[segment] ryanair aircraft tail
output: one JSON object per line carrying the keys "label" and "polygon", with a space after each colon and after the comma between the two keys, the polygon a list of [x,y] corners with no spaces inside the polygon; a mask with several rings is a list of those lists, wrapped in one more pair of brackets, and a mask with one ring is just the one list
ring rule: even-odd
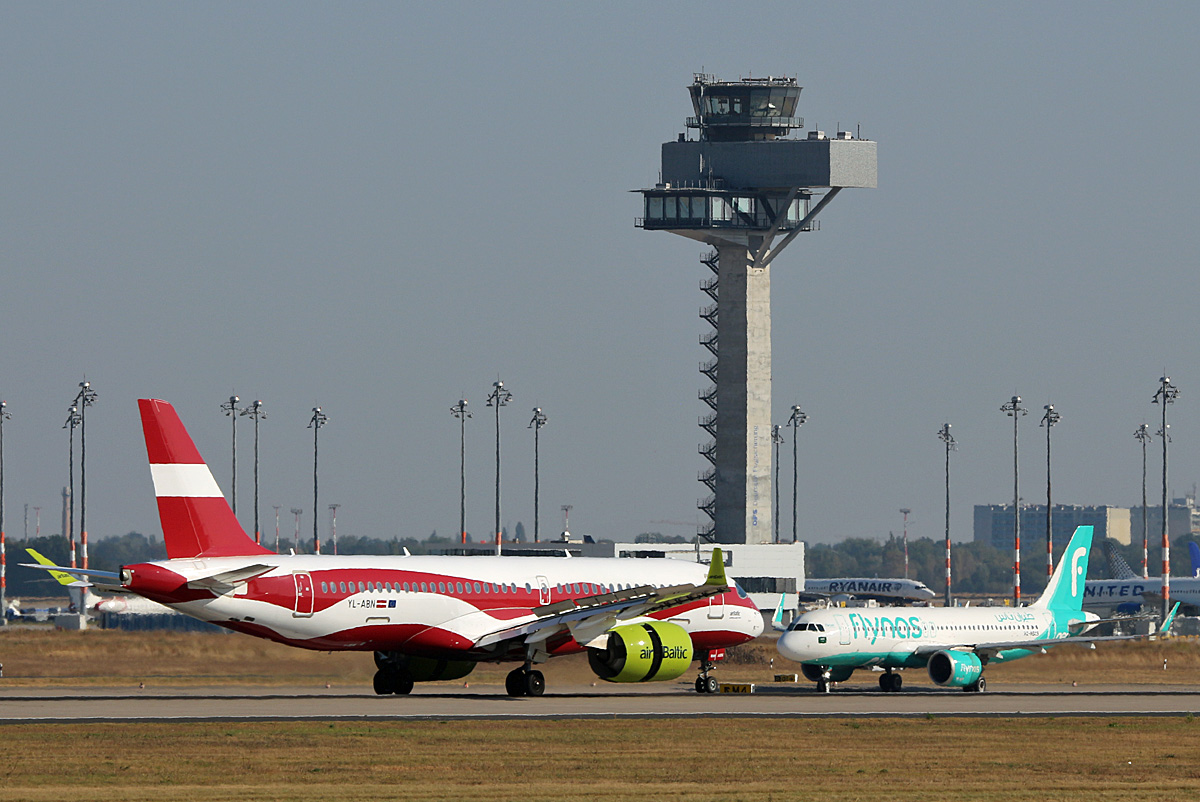
{"label": "ryanair aircraft tail", "polygon": [[1081,611],[1093,534],[1093,526],[1078,526],[1064,551],[1045,591],[1032,606],[1063,611]]}

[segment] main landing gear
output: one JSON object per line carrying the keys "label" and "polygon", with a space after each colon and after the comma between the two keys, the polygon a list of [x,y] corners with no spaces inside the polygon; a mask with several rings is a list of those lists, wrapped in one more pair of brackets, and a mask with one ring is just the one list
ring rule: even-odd
{"label": "main landing gear", "polygon": [[716,678],[710,675],[714,667],[714,663],[707,660],[701,660],[700,665],[700,673],[695,682],[695,689],[697,693],[717,693],[719,690],[719,684]]}
{"label": "main landing gear", "polygon": [[377,670],[373,678],[373,689],[377,695],[407,695],[413,690],[414,682],[405,670],[402,662],[391,653],[375,651],[374,656]]}
{"label": "main landing gear", "polygon": [[963,692],[972,692],[981,693],[986,691],[986,679],[981,675],[974,683],[963,687]]}
{"label": "main landing gear", "polygon": [[506,693],[511,697],[530,696],[536,697],[544,695],[545,683],[544,675],[539,670],[533,669],[527,664],[510,672],[507,676],[505,682]]}
{"label": "main landing gear", "polygon": [[899,692],[902,688],[902,678],[900,674],[889,669],[879,677],[879,684],[882,691],[887,692]]}

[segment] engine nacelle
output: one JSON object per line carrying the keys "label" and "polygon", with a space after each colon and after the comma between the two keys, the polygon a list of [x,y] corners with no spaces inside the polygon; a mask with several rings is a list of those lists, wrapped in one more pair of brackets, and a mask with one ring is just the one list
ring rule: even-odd
{"label": "engine nacelle", "polygon": [[690,636],[682,627],[669,622],[653,621],[648,623],[620,625],[608,631],[605,648],[588,647],[589,666],[597,676],[609,682],[632,682],[665,681],[674,679],[686,672],[693,658],[693,648]]}
{"label": "engine nacelle", "polygon": [[[802,664],[801,669],[802,675],[807,679],[814,682],[822,680],[826,667],[813,664]],[[834,682],[844,682],[849,680],[855,668],[844,666],[829,667],[830,674],[829,681]]]}
{"label": "engine nacelle", "polygon": [[928,661],[928,672],[931,680],[938,686],[962,688],[975,683],[981,675],[984,668],[980,659],[975,653],[943,650],[935,653]]}

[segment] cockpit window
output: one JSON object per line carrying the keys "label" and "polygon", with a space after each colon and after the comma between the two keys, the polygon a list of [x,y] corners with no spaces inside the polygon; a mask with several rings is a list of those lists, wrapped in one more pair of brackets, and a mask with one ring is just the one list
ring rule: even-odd
{"label": "cockpit window", "polygon": [[740,598],[745,599],[747,598],[747,594],[735,580],[733,584],[735,590]]}

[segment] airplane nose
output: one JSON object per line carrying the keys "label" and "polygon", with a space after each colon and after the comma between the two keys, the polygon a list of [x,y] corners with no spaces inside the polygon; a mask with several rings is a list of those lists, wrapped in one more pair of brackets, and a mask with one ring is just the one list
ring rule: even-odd
{"label": "airplane nose", "polygon": [[797,646],[797,639],[794,633],[783,633],[780,637],[777,643],[777,649],[783,657],[796,662],[800,662],[802,658],[795,647]]}

